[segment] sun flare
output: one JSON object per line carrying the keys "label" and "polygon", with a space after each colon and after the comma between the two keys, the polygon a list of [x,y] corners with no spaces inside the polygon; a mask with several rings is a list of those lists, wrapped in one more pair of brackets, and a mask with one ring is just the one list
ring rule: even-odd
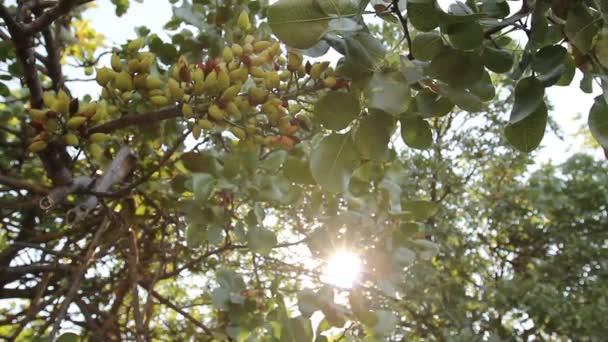
{"label": "sun flare", "polygon": [[351,288],[360,278],[362,270],[362,261],[358,255],[352,252],[342,250],[336,252],[326,263],[323,274],[323,281],[341,288]]}

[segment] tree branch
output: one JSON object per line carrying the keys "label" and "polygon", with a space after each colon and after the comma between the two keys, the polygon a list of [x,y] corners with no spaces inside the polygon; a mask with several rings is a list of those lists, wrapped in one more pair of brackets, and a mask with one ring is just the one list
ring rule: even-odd
{"label": "tree branch", "polygon": [[87,269],[96,250],[100,240],[103,234],[110,225],[110,221],[107,215],[106,219],[102,222],[90,243],[81,265],[75,273],[71,282],[71,285],[59,310],[48,339],[51,341],[55,341],[55,337],[59,331],[61,324],[67,313],[69,307],[73,299],[77,293],[83,276]]}
{"label": "tree branch", "polygon": [[0,175],[0,185],[4,185],[16,190],[21,189],[37,194],[45,194],[49,191],[45,187],[29,182],[20,180],[1,174]]}
{"label": "tree branch", "polygon": [[176,118],[181,116],[181,110],[176,106],[171,107],[154,112],[140,113],[134,113],[125,115],[115,120],[104,123],[90,128],[86,133],[87,136],[94,133],[111,133],[116,130],[135,125],[139,125],[148,124],[169,119]]}
{"label": "tree branch", "polygon": [[68,13],[75,7],[81,4],[81,1],[77,0],[59,0],[59,2],[53,7],[47,10],[40,16],[34,21],[24,26],[23,30],[26,35],[33,35],[43,30],[49,26],[53,22],[60,17]]}
{"label": "tree branch", "polygon": [[212,331],[208,327],[188,313],[167,299],[162,296],[157,292],[155,290],[151,290],[152,296],[156,299],[162,304],[167,306],[189,320],[195,325],[202,329],[208,336],[213,336]]}

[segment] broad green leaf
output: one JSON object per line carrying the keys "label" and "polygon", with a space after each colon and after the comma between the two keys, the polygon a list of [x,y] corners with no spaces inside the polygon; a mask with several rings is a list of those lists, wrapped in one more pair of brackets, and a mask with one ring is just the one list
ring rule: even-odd
{"label": "broad green leaf", "polygon": [[429,123],[425,120],[421,118],[415,118],[411,119],[401,119],[401,132],[402,138],[406,145],[413,148],[418,149],[424,149],[429,148],[432,144],[433,140],[432,133]]}
{"label": "broad green leaf", "polygon": [[430,31],[434,29],[439,26],[441,12],[436,8],[434,0],[426,2],[419,2],[407,1],[407,16],[409,21],[417,30],[422,31]]}
{"label": "broad green leaf", "polygon": [[532,67],[535,72],[535,77],[545,86],[551,86],[561,79],[562,74],[565,70],[565,66],[567,50],[563,47],[559,45],[553,45],[544,47],[538,51],[535,55],[532,63]]}
{"label": "broad green leaf", "polygon": [[80,341],[80,336],[76,334],[71,332],[67,332],[60,335],[56,340],[56,342],[76,342]]}
{"label": "broad green leaf", "polygon": [[413,264],[415,262],[416,258],[416,253],[410,249],[403,247],[399,247],[393,252],[393,257],[397,263],[403,267],[409,266]]}
{"label": "broad green leaf", "polygon": [[178,18],[182,21],[186,23],[194,26],[204,32],[212,27],[207,24],[207,20],[201,11],[195,10],[192,5],[188,0],[185,0],[180,7],[173,7],[173,13],[174,17]]}
{"label": "broad green leaf", "polygon": [[454,103],[450,101],[447,97],[437,94],[430,90],[425,88],[425,89],[419,91],[415,98],[418,112],[425,118],[436,117],[440,117],[445,115],[452,111],[454,107]]}
{"label": "broad green leaf", "polygon": [[293,318],[289,319],[289,324],[291,327],[290,331],[292,332],[292,339],[287,341],[300,342],[308,342],[312,341],[313,335],[313,330],[311,321],[308,318],[301,316]]}
{"label": "broad green leaf", "polygon": [[413,241],[414,246],[415,246],[421,251],[417,254],[421,260],[429,260],[436,256],[440,251],[439,247],[437,244],[427,240],[422,239],[418,239]]}
{"label": "broad green leaf", "polygon": [[608,68],[608,26],[604,26],[601,30],[597,35],[594,43],[593,50],[594,54],[597,58],[598,62],[605,68]]}
{"label": "broad green leaf", "polygon": [[310,167],[313,178],[326,190],[337,193],[342,192],[348,188],[348,185],[353,172],[359,162],[359,157],[353,145],[354,145],[349,134],[340,134],[334,133],[323,138],[317,146],[313,150],[310,157]]}
{"label": "broad green leaf", "polygon": [[438,84],[438,89],[441,94],[446,97],[452,102],[460,108],[469,112],[480,112],[483,108],[483,103],[481,99],[476,95],[467,90],[455,88],[445,84]]}
{"label": "broad green leaf", "polygon": [[315,181],[311,174],[308,162],[299,158],[291,156],[288,156],[285,161],[283,168],[283,172],[286,177],[291,181],[295,183],[302,184],[315,184]]}
{"label": "broad green leaf", "polygon": [[216,280],[220,287],[230,292],[239,292],[244,290],[246,286],[244,281],[242,277],[237,273],[231,270],[227,269],[221,269],[216,272]]}
{"label": "broad green leaf", "polygon": [[218,308],[220,310],[227,310],[229,309],[230,299],[230,291],[221,287],[214,289],[211,294],[212,303],[214,307]]}
{"label": "broad green leaf", "polygon": [[278,171],[285,161],[287,156],[287,152],[283,150],[275,150],[270,153],[261,161],[260,166],[261,168],[266,170],[270,173],[274,173],[278,172]]}
{"label": "broad green leaf", "polygon": [[493,100],[496,94],[495,89],[490,76],[488,72],[484,70],[484,74],[481,79],[470,87],[469,88],[472,94],[476,95],[480,100],[485,101]]}
{"label": "broad green leaf", "polygon": [[186,169],[192,172],[199,173],[207,173],[214,174],[220,167],[216,159],[210,155],[205,153],[188,152],[183,154],[180,158]]}
{"label": "broad green leaf", "polygon": [[416,221],[423,221],[435,215],[440,205],[436,202],[421,200],[412,200],[406,202],[403,206],[403,210],[409,212],[413,214]]}
{"label": "broad green leaf", "polygon": [[510,11],[510,7],[507,1],[493,0],[484,0],[480,8],[482,12],[489,16],[493,18],[500,19],[504,18],[509,15]]}
{"label": "broad green leaf", "polygon": [[376,66],[383,61],[386,51],[384,45],[376,38],[372,35],[366,32],[361,31],[347,36],[343,39],[343,43],[337,46],[343,47],[343,53],[345,57],[341,66],[340,66],[342,74],[354,80],[363,79],[369,75],[374,70]]}
{"label": "broad green leaf", "polygon": [[388,336],[393,332],[396,327],[398,320],[394,313],[384,310],[376,310],[375,313],[377,321],[376,325],[373,328],[374,333],[380,336]]}
{"label": "broad green leaf", "polygon": [[514,92],[514,102],[509,121],[511,123],[516,123],[524,119],[536,111],[543,102],[544,94],[544,87],[542,83],[533,76],[520,80],[516,86]]}
{"label": "broad green leaf", "polygon": [[212,175],[205,173],[192,173],[192,186],[193,192],[197,201],[205,201],[208,199],[212,192],[216,183],[216,179]]}
{"label": "broad green leaf", "polygon": [[277,239],[276,234],[272,231],[266,228],[262,227],[255,227],[248,230],[247,237],[248,247],[253,251],[260,254],[267,255],[277,243]]}
{"label": "broad green leaf", "polygon": [[368,101],[368,108],[372,109],[376,109],[397,117],[408,109],[410,98],[410,88],[407,82],[401,73],[395,72],[390,72],[376,71],[368,84],[366,94]]}
{"label": "broad green leaf", "polygon": [[334,91],[336,92],[327,92],[324,96],[317,101],[314,107],[315,119],[322,124],[325,128],[333,130],[341,130],[347,127],[359,114],[361,110],[359,99],[351,92],[347,93]]}
{"label": "broad green leaf", "polygon": [[593,40],[600,28],[601,18],[591,15],[587,6],[581,2],[577,2],[569,11],[567,17],[565,28],[565,34],[568,38],[571,44],[573,44],[578,50],[584,54],[588,53],[591,49]]}
{"label": "broad green leaf", "polygon": [[560,86],[566,86],[570,85],[575,75],[576,71],[576,66],[574,62],[574,60],[571,54],[566,54],[564,64],[564,70],[560,78],[555,84],[555,85]]}
{"label": "broad green leaf", "polygon": [[357,0],[315,0],[323,12],[329,16],[345,16],[358,14],[361,11],[360,4],[361,1]]}
{"label": "broad green leaf", "polygon": [[2,82],[0,82],[0,96],[6,97],[10,96],[10,90],[6,84]]}
{"label": "broad green leaf", "polygon": [[415,58],[419,60],[426,61],[432,60],[436,56],[440,53],[443,46],[443,42],[441,37],[439,33],[435,32],[423,32],[416,35],[413,40],[412,45],[412,53]]}
{"label": "broad green leaf", "polygon": [[547,122],[547,108],[543,101],[535,110],[521,120],[514,123],[509,123],[505,129],[505,137],[514,147],[523,152],[529,153],[539,146],[543,138]]}
{"label": "broad green leaf", "polygon": [[330,17],[323,12],[321,8],[315,0],[280,0],[272,4],[268,9],[268,23],[273,32],[281,41],[294,48],[306,49],[312,47],[320,40],[327,30]]}
{"label": "broad green leaf", "polygon": [[359,124],[354,134],[353,140],[361,156],[365,159],[385,159],[388,151],[388,146],[394,127],[394,121],[392,117],[381,112],[375,112],[371,114],[363,117],[359,122]]}
{"label": "broad green leaf", "polygon": [[588,118],[588,123],[590,131],[593,136],[599,143],[603,148],[608,148],[608,107],[605,100],[603,96],[597,96],[590,110]]}
{"label": "broad green leaf", "polygon": [[480,24],[475,21],[458,23],[447,25],[443,31],[448,37],[450,44],[454,47],[461,50],[471,50],[480,46],[484,38],[484,33]]}
{"label": "broad green leaf", "polygon": [[192,248],[196,248],[202,246],[207,242],[207,238],[206,229],[199,225],[192,224],[187,227],[186,233],[186,240],[188,247]]}
{"label": "broad green leaf", "polygon": [[298,308],[301,314],[306,317],[310,317],[316,311],[320,310],[319,303],[318,304],[317,294],[313,290],[307,289],[298,292],[297,297]]}
{"label": "broad green leaf", "polygon": [[512,53],[505,49],[497,49],[490,47],[485,47],[482,53],[481,58],[484,65],[490,70],[496,73],[504,73],[510,71],[513,65],[514,58]]}
{"label": "broad green leaf", "polygon": [[446,49],[432,60],[429,69],[429,75],[434,78],[441,80],[454,87],[464,87],[472,85],[482,77],[484,68],[479,55],[472,52],[468,52],[452,49]]}

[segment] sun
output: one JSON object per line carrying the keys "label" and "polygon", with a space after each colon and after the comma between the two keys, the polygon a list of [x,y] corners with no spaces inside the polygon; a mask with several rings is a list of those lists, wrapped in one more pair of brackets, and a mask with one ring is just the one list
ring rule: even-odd
{"label": "sun", "polygon": [[340,250],[331,256],[324,267],[322,280],[337,287],[347,289],[352,288],[355,283],[360,279],[362,270],[362,260],[358,255],[350,251]]}

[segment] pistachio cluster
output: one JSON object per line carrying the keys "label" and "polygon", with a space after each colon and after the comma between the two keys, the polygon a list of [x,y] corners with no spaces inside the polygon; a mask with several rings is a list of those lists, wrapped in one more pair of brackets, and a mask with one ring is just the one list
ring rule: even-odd
{"label": "pistachio cluster", "polygon": [[[107,117],[109,112],[118,110],[115,108],[109,108],[106,103],[91,102],[83,105],[81,105],[78,99],[71,99],[63,89],[57,92],[47,92],[43,93],[43,97],[44,109],[29,109],[31,120],[31,125],[36,130],[37,134],[33,139],[28,148],[33,152],[39,152],[45,150],[50,142],[54,142],[65,145],[78,146],[85,135],[87,127],[103,120]],[[102,150],[97,144],[109,139],[110,135],[103,133],[96,133],[86,136],[89,141],[92,154],[97,158],[101,158]]]}
{"label": "pistachio cluster", "polygon": [[176,107],[188,122],[195,139],[199,139],[203,131],[223,132],[228,130],[246,147],[274,144],[289,150],[298,140],[295,135],[300,128],[310,128],[309,114],[304,110],[305,102],[301,102],[303,96],[329,89],[338,89],[346,86],[346,80],[334,76],[334,70],[326,63],[305,63],[302,55],[296,51],[283,52],[278,41],[260,39],[251,34],[252,26],[247,12],[241,12],[237,21],[242,39],[222,49],[221,56],[192,64],[183,56],[168,70],[164,71],[156,64],[156,56],[150,52],[141,51],[145,44],[145,38],[131,40],[123,49],[112,54],[109,67],[97,68],[96,81],[102,88],[101,100],[87,104],[80,109],[78,99],[71,100],[65,92],[45,93],[44,100],[45,110],[30,110],[33,126],[37,128],[39,134],[30,146],[31,151],[37,152],[45,149],[52,139],[67,145],[79,145],[84,136],[90,141],[89,149],[94,158],[101,157],[103,149],[97,143],[109,139],[108,135],[100,133],[86,135],[88,128],[105,120],[112,119],[114,114],[126,112],[141,112],[167,107]]}

